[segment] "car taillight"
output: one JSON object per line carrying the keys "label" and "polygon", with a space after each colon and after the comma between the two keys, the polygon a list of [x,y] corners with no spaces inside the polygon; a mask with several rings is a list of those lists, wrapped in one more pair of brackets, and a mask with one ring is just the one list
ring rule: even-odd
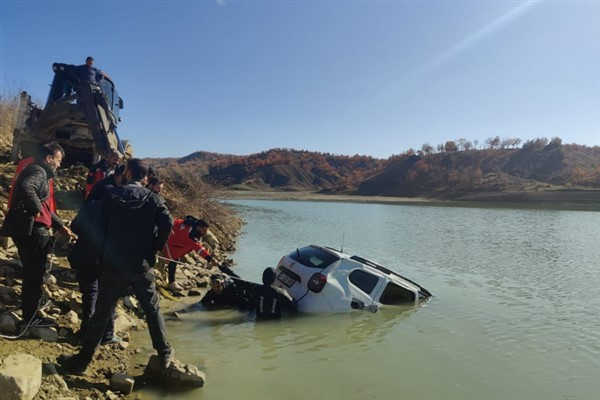
{"label": "car taillight", "polygon": [[326,276],[319,273],[316,273],[312,275],[307,284],[308,289],[316,293],[320,293],[327,282],[327,278]]}

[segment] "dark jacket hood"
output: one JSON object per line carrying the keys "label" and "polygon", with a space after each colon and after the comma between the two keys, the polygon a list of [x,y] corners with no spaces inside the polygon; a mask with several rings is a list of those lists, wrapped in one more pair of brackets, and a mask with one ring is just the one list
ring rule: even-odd
{"label": "dark jacket hood", "polygon": [[119,206],[123,208],[132,210],[139,209],[145,205],[149,200],[153,192],[136,182],[121,186],[112,187],[108,192],[108,198]]}

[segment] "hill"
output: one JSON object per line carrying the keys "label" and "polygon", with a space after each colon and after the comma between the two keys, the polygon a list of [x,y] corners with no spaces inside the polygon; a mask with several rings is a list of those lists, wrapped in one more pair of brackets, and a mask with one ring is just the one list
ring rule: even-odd
{"label": "hill", "polygon": [[273,190],[286,191],[310,191],[323,193],[374,196],[414,197],[450,200],[539,201],[542,196],[557,202],[600,202],[600,146],[590,147],[572,144],[565,145],[557,138],[550,140],[543,138],[526,142],[521,148],[492,148],[431,152],[427,153],[410,151],[385,160],[364,156],[348,156],[284,149],[275,149],[247,156],[218,155],[214,153],[197,152],[176,161],[183,166],[195,166],[197,171],[205,171],[204,179],[231,189]]}

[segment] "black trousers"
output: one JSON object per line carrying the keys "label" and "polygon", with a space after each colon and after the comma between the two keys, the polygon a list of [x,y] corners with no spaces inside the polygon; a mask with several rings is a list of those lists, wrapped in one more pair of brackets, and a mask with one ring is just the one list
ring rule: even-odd
{"label": "black trousers", "polygon": [[[91,318],[95,311],[99,290],[99,283],[102,271],[101,266],[84,264],[77,266],[77,273],[80,290],[82,294],[82,315],[80,329],[80,334],[84,335],[87,330]],[[113,308],[107,323],[101,340],[106,341],[110,340],[114,334],[115,309]]]}
{"label": "black trousers", "polygon": [[13,238],[17,247],[19,256],[23,265],[23,281],[21,298],[22,304],[23,317],[25,322],[28,323],[35,313],[42,299],[42,288],[43,278],[46,271],[46,266],[47,258],[52,246],[52,241],[47,228],[35,228],[31,236]]}
{"label": "black trousers", "polygon": [[177,264],[175,261],[171,261],[168,265],[168,282],[171,283],[175,282],[175,278],[176,274]]}
{"label": "black trousers", "polygon": [[117,273],[105,267],[100,282],[98,298],[95,311],[91,318],[85,335],[83,339],[83,344],[78,355],[83,363],[89,364],[100,342],[107,323],[114,308],[119,298],[126,294],[129,286],[131,286],[145,314],[153,346],[159,353],[163,353],[171,348],[167,341],[164,321],[159,308],[159,301],[156,289],[153,268],[145,272],[133,273]]}

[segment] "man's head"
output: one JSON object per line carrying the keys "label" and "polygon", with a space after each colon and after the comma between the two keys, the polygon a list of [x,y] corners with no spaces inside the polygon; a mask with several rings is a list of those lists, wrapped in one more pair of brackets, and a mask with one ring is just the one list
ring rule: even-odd
{"label": "man's head", "polygon": [[150,178],[149,177],[147,188],[154,192],[155,193],[159,193],[162,191],[163,185],[163,181],[159,178],[157,176]]}
{"label": "man's head", "polygon": [[212,290],[217,294],[221,294],[224,288],[224,280],[222,276],[216,274],[211,276],[210,287],[211,285],[211,290]]}
{"label": "man's head", "polygon": [[146,163],[140,159],[134,158],[127,160],[125,171],[124,175],[128,182],[141,182],[147,177],[148,168]]}
{"label": "man's head", "polygon": [[89,55],[86,59],[86,65],[89,67],[93,67],[94,63],[94,58],[90,56]]}
{"label": "man's head", "polygon": [[210,226],[205,220],[201,219],[200,218],[197,222],[195,227],[197,232],[201,235],[205,235],[207,232]]}
{"label": "man's head", "polygon": [[121,158],[121,155],[117,150],[111,149],[107,155],[106,156],[106,160],[108,167],[112,169],[112,168],[116,167],[119,163]]}
{"label": "man's head", "polygon": [[124,176],[125,166],[126,165],[120,165],[116,167],[113,176],[114,174],[114,180],[117,186],[125,185],[126,181]]}
{"label": "man's head", "polygon": [[274,268],[270,267],[268,267],[263,271],[262,280],[263,284],[266,285],[270,285],[274,283],[275,282],[275,278],[276,276]]}
{"label": "man's head", "polygon": [[58,143],[54,142],[50,142],[45,144],[40,147],[39,152],[37,156],[37,162],[43,163],[49,167],[52,171],[56,171],[60,166],[65,154],[64,150]]}

